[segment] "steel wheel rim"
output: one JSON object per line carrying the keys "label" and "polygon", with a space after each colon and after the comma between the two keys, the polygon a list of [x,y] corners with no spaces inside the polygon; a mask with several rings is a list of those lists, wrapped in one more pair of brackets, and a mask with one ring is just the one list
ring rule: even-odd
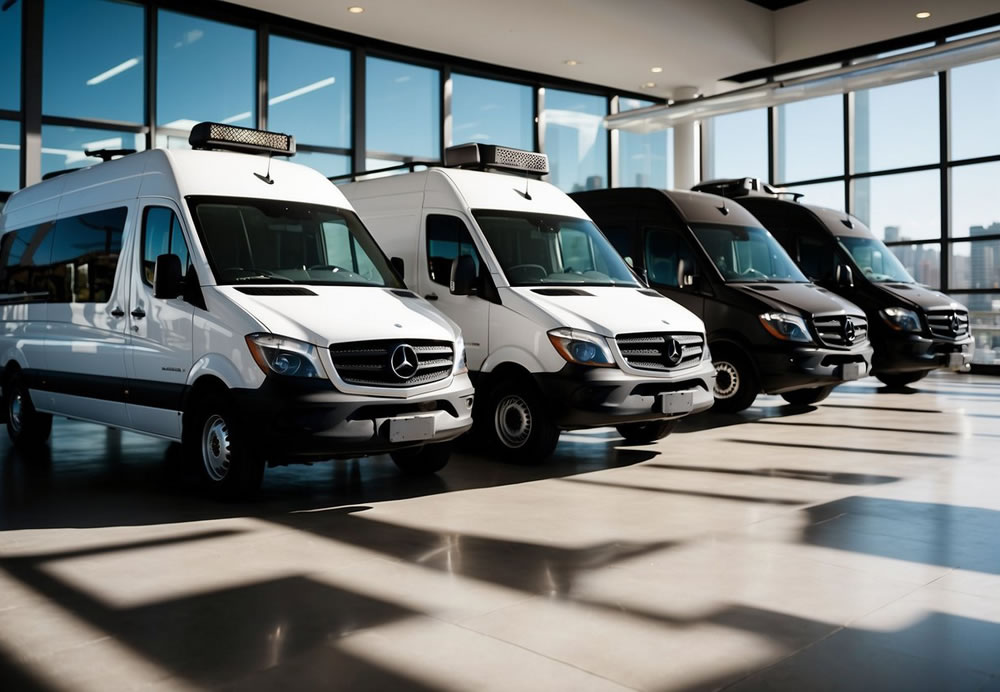
{"label": "steel wheel rim", "polygon": [[505,397],[498,403],[495,412],[495,426],[497,434],[503,444],[509,448],[516,449],[522,447],[529,439],[532,428],[532,417],[530,409],[522,397],[513,394]]}
{"label": "steel wheel rim", "polygon": [[[714,394],[717,399],[728,399],[735,395],[739,388],[740,384],[740,378],[738,370],[732,363],[724,361],[715,361],[716,377],[714,389]],[[720,374],[727,383],[725,387],[720,386]]]}
{"label": "steel wheel rim", "polygon": [[231,465],[232,449],[231,439],[227,423],[221,416],[214,414],[207,419],[203,428],[202,441],[202,455],[204,468],[209,478],[214,481],[222,481],[228,474]]}
{"label": "steel wheel rim", "polygon": [[22,394],[16,391],[11,398],[9,405],[8,418],[15,433],[20,432],[22,425],[23,401]]}

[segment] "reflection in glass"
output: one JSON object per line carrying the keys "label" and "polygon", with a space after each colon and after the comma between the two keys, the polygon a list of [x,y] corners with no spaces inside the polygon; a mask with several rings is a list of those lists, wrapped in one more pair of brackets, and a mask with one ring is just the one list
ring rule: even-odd
{"label": "reflection in glass", "polygon": [[351,160],[349,156],[319,152],[297,150],[296,154],[290,160],[294,163],[302,164],[315,169],[327,177],[343,175],[351,172]]}
{"label": "reflection in glass", "polygon": [[951,236],[956,237],[967,237],[971,235],[1000,234],[1000,161],[989,163],[955,167],[951,169],[950,203],[951,225]]}
{"label": "reflection in glass", "polygon": [[46,0],[44,6],[43,65],[43,110],[44,114],[81,118],[98,118],[141,123],[144,119],[144,10],[141,6],[108,0]]}
{"label": "reflection in glass", "polygon": [[842,211],[846,210],[845,197],[846,188],[844,182],[840,181],[821,183],[809,185],[794,185],[787,188],[791,191],[805,195],[799,200],[805,204],[810,204]]}
{"label": "reflection in glass", "polygon": [[[673,186],[673,128],[647,134],[619,131],[618,158],[618,179],[615,186],[622,187],[653,187],[666,190]],[[619,97],[619,112],[652,105],[653,102],[631,98]]]}
{"label": "reflection in glass", "polygon": [[842,175],[844,171],[844,148],[843,95],[833,95],[781,105],[776,108],[777,129],[776,181],[807,180]]}
{"label": "reflection in glass", "polygon": [[[1000,290],[1000,240],[974,240],[970,242],[958,242],[951,245],[950,254],[950,270],[949,283],[952,288],[995,289]],[[1000,224],[996,224],[993,228],[985,227],[979,235],[1000,235]]]}
{"label": "reflection in glass", "polygon": [[367,149],[371,151],[436,160],[440,157],[440,75],[437,70],[399,62],[369,57],[366,62],[366,127]]}
{"label": "reflection in glass", "polygon": [[115,131],[48,125],[42,125],[42,150],[41,167],[43,175],[55,171],[92,165],[101,162],[98,158],[84,156],[84,152],[88,150],[129,148],[139,151],[145,149],[145,135]]}
{"label": "reflection in glass", "polygon": [[0,68],[4,77],[0,80],[0,109],[20,111],[21,93],[21,28],[22,24],[21,7],[23,3],[18,2],[4,11],[0,12]]}
{"label": "reflection in glass", "polygon": [[607,100],[603,97],[550,89],[546,89],[544,97],[545,108],[543,113],[545,153],[549,156],[550,173],[549,180],[558,187],[567,192],[607,187],[608,151],[607,131],[603,125],[603,119],[607,113]]}
{"label": "reflection in glass", "polygon": [[351,144],[351,100],[350,53],[346,50],[271,35],[268,54],[269,66],[267,129],[292,134],[299,143],[348,148]]}
{"label": "reflection in glass", "polygon": [[[838,236],[837,241],[843,246],[854,261],[856,270],[875,283],[913,283],[916,274],[925,274],[919,270],[924,268],[928,259],[939,262],[940,257],[939,244],[895,246],[891,249],[878,239],[868,237],[848,236]],[[907,271],[907,267],[919,269],[915,272]],[[931,283],[918,278],[919,283]],[[935,276],[939,278],[937,271],[934,267]]]}
{"label": "reflection in glass", "polygon": [[854,96],[855,118],[854,147],[855,171],[866,172],[933,163],[940,159],[938,108],[938,79],[933,77],[855,92]]}
{"label": "reflection in glass", "polygon": [[801,272],[778,242],[764,228],[746,227],[732,225],[692,224],[694,234],[726,282],[806,282],[807,278]]}
{"label": "reflection in glass", "polygon": [[1000,128],[996,127],[997,115],[1000,111],[1000,59],[967,65],[951,70],[949,78],[950,110],[950,155],[953,160],[1000,154]]}
{"label": "reflection in glass", "polygon": [[975,344],[975,351],[973,355],[973,363],[977,364],[1000,365],[1000,292],[984,294],[966,294],[948,293],[951,297],[967,306],[969,310],[970,324]]}
{"label": "reflection in glass", "polygon": [[768,133],[766,108],[717,116],[706,121],[704,131],[708,140],[705,179],[752,177],[767,181],[768,177]]}
{"label": "reflection in glass", "polygon": [[158,17],[157,62],[157,122],[161,127],[188,130],[198,122],[207,120],[249,127],[256,126],[255,97],[255,31],[160,9]]}
{"label": "reflection in glass", "polygon": [[483,142],[527,150],[534,150],[534,122],[532,89],[528,86],[457,74],[452,75],[452,138],[454,145],[469,142]]}
{"label": "reflection in glass", "polygon": [[936,239],[941,236],[940,207],[940,176],[937,170],[855,179],[854,184],[854,214],[866,224],[874,234],[889,243],[910,240]]}
{"label": "reflection in glass", "polygon": [[18,122],[0,120],[0,192],[9,192],[17,190],[20,186],[20,126]]}

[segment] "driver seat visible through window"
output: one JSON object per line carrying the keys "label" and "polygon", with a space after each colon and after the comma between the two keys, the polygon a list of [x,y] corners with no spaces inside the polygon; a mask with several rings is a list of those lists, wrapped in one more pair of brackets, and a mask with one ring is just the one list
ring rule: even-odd
{"label": "driver seat visible through window", "polygon": [[473,258],[476,267],[477,277],[481,277],[481,261],[465,222],[459,217],[441,214],[427,215],[426,226],[428,271],[431,280],[435,283],[449,287],[452,262],[458,256],[467,255]]}

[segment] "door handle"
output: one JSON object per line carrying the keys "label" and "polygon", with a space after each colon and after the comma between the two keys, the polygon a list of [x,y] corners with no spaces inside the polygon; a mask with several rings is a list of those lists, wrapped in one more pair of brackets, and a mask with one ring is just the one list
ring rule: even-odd
{"label": "door handle", "polygon": [[125,313],[123,309],[119,307],[115,307],[110,314],[115,318],[119,318],[124,317]]}
{"label": "door handle", "polygon": [[145,311],[140,307],[136,307],[130,314],[136,319],[143,319],[146,315]]}
{"label": "door handle", "polygon": [[437,294],[431,293],[426,295],[425,294],[424,298],[429,301],[434,301],[438,300],[438,298]]}

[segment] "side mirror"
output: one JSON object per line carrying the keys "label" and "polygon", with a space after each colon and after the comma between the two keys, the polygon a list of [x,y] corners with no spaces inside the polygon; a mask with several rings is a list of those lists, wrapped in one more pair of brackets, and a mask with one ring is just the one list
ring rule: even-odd
{"label": "side mirror", "polygon": [[404,271],[405,267],[404,260],[400,257],[390,257],[390,263],[393,268],[397,273],[400,279],[404,279]]}
{"label": "side mirror", "polygon": [[177,255],[169,254],[164,254],[157,257],[155,263],[153,284],[154,288],[154,297],[158,299],[170,299],[179,297],[182,292],[182,272],[180,259]]}
{"label": "side mirror", "polygon": [[629,267],[634,269],[634,264],[633,260],[631,256],[625,256],[623,259]]}
{"label": "side mirror", "polygon": [[692,288],[695,284],[695,275],[689,271],[684,259],[678,260],[677,273],[677,286],[684,288]]}
{"label": "side mirror", "polygon": [[848,266],[843,264],[838,264],[836,271],[836,283],[838,287],[849,288],[854,286],[854,282],[852,269]]}
{"label": "side mirror", "polygon": [[477,276],[475,261],[470,255],[460,255],[452,261],[450,280],[450,292],[455,295],[468,295],[476,293],[476,289],[475,284]]}

